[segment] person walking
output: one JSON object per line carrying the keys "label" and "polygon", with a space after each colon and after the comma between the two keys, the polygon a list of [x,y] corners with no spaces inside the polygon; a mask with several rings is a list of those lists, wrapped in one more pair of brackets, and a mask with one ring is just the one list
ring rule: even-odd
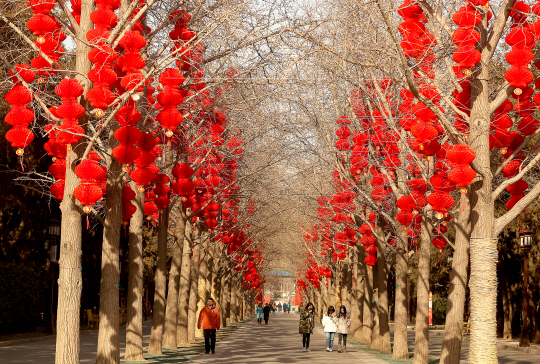
{"label": "person walking", "polygon": [[[342,305],[339,310],[336,319],[338,338],[338,342],[339,346],[338,353],[346,352],[347,339],[347,335],[349,334],[351,323],[351,321],[349,313],[344,305]],[[341,345],[343,341],[343,346]]]}
{"label": "person walking", "polygon": [[310,302],[304,307],[306,308],[301,307],[300,312],[299,333],[303,335],[303,340],[302,338],[303,346],[303,352],[310,352],[309,346],[310,342],[310,336],[313,332],[314,324],[314,315],[315,309],[313,304]]}
{"label": "person walking", "polygon": [[326,314],[323,316],[322,323],[326,338],[326,347],[327,345],[326,351],[331,352],[332,350],[335,334],[337,330],[336,319],[333,317],[335,310],[333,306],[329,306]]}
{"label": "person walking", "polygon": [[261,325],[262,323],[263,314],[263,310],[264,310],[261,303],[259,303],[256,309],[257,319],[258,324]]}
{"label": "person walking", "polygon": [[266,303],[263,309],[263,315],[264,317],[265,325],[268,325],[269,316],[271,309],[270,305],[267,304],[269,303]]}
{"label": "person walking", "polygon": [[216,330],[220,330],[220,314],[215,305],[215,301],[210,297],[206,299],[206,306],[201,310],[198,321],[198,329],[201,329],[201,324],[203,331],[203,335],[205,339],[205,353],[208,354],[211,352],[215,355]]}

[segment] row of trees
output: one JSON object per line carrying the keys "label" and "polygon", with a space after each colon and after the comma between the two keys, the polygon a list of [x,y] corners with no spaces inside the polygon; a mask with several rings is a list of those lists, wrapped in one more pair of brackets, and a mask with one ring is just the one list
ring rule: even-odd
{"label": "row of trees", "polygon": [[[151,341],[148,352],[159,355],[163,347],[174,348],[196,338],[196,316],[209,295],[215,297],[222,312],[223,325],[235,322],[252,313],[255,296],[264,284],[261,236],[250,227],[255,204],[244,190],[246,177],[242,172],[244,119],[234,119],[235,109],[241,109],[243,92],[234,88],[235,79],[250,71],[249,66],[235,67],[238,50],[279,33],[263,33],[264,25],[250,4],[227,2],[211,4],[205,2],[121,1],[75,1],[33,0],[27,4],[11,2],[2,6],[2,25],[22,41],[21,51],[3,43],[2,63],[9,89],[4,96],[10,108],[4,119],[13,128],[5,134],[18,156],[19,184],[60,201],[61,225],[58,294],[56,363],[76,363],[79,359],[80,304],[82,288],[81,258],[83,232],[98,224],[103,226],[97,363],[119,362],[120,243],[123,234],[128,244],[127,331],[126,360],[142,360],[143,279],[143,238],[145,230],[155,230],[157,242]],[[54,163],[27,169],[27,152],[40,134],[48,138],[43,147]],[[248,27],[238,13],[253,14],[254,23]]]}

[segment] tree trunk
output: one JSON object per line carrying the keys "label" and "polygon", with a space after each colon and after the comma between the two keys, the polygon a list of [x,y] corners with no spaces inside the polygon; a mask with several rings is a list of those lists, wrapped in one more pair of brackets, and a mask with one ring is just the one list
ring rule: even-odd
{"label": "tree trunk", "polygon": [[[200,251],[200,263],[198,280],[197,301],[197,306],[196,317],[198,318],[201,310],[205,307],[207,297],[209,296],[207,281],[208,273],[209,243],[209,235],[207,231],[202,231],[200,241],[201,248]],[[202,337],[202,330],[195,330],[195,337]]]}
{"label": "tree trunk", "polygon": [[413,364],[428,364],[429,340],[429,294],[430,288],[429,284],[430,266],[431,237],[428,225],[426,221],[427,216],[422,219],[422,228],[420,238],[420,247],[418,250],[418,272],[417,293],[415,341]]}
{"label": "tree trunk", "polygon": [[149,345],[148,350],[149,354],[162,354],[162,340],[164,317],[165,312],[167,277],[166,266],[167,268],[167,247],[168,233],[169,211],[168,209],[159,212],[158,245],[157,264],[155,276],[155,287],[153,311],[152,325]]}
{"label": "tree trunk", "polygon": [[462,194],[459,206],[465,206],[465,209],[461,208],[456,226],[455,248],[453,257],[447,308],[447,312],[444,336],[440,362],[443,364],[459,364],[461,355],[461,351],[464,309],[468,279],[469,247],[470,227],[469,223],[470,211],[467,196]]}
{"label": "tree trunk", "polygon": [[82,252],[81,247],[81,214],[72,191],[79,185],[79,180],[74,171],[75,161],[78,155],[71,150],[67,155],[66,160],[72,162],[67,164],[65,180],[64,198],[61,207],[62,214],[59,268],[57,320],[57,335],[55,364],[79,364],[80,344],[80,310],[82,286],[81,259]]}
{"label": "tree trunk", "polygon": [[192,230],[190,221],[185,221],[185,235],[183,238],[183,247],[181,268],[180,272],[179,289],[178,317],[177,326],[177,346],[181,346],[185,344],[189,344],[188,335],[188,309],[190,289],[191,263],[191,234]]}
{"label": "tree trunk", "polygon": [[407,303],[408,292],[407,294],[408,264],[406,255],[408,246],[408,238],[406,232],[401,230],[399,234],[399,239],[397,239],[396,256],[396,261],[395,265],[396,275],[395,304],[394,333],[394,343],[392,359],[397,360],[409,360],[409,354],[407,336],[408,302]]}
{"label": "tree trunk", "polygon": [[163,348],[172,348],[176,349],[177,345],[177,327],[178,305],[179,291],[180,273],[182,262],[185,229],[186,223],[183,216],[179,216],[176,226],[176,241],[173,247],[171,267],[169,273],[169,283],[167,297],[163,342]]}
{"label": "tree trunk", "polygon": [[534,319],[535,324],[534,327],[535,335],[534,340],[533,342],[537,344],[540,343],[540,317],[539,313],[537,309],[537,305],[532,301],[532,296],[531,298],[531,303],[533,303],[529,306],[532,308],[532,312]]}
{"label": "tree trunk", "polygon": [[503,329],[503,339],[510,340],[512,339],[512,324],[511,326],[513,316],[512,312],[511,297],[510,291],[508,288],[508,283],[506,279],[505,279],[503,274],[502,289],[503,311],[504,324]]}
{"label": "tree trunk", "polygon": [[335,277],[334,278],[333,286],[334,290],[335,301],[334,302],[334,308],[337,310],[341,306],[342,302],[341,292],[342,288],[340,283],[341,283],[343,274],[341,269],[339,269],[339,274]]}
{"label": "tree trunk", "polygon": [[142,315],[143,281],[143,261],[142,257],[143,249],[143,241],[142,236],[144,212],[143,213],[144,199],[144,192],[139,192],[135,183],[131,182],[131,187],[136,193],[136,198],[132,201],[137,208],[130,221],[129,232],[129,250],[128,254],[129,268],[127,307],[126,342],[125,361],[139,361],[144,360],[143,355],[143,338],[142,325],[143,319]]}
{"label": "tree trunk", "polygon": [[[379,256],[377,264],[378,266],[376,271],[377,275],[378,299],[377,304],[379,329],[380,335],[380,343],[379,352],[382,354],[391,354],[392,352],[390,334],[388,304],[388,269],[384,252],[384,248],[380,241],[377,238],[377,243],[379,252]],[[379,236],[384,236],[382,229],[378,227],[380,234]]]}
{"label": "tree trunk", "polygon": [[359,253],[357,252],[354,259],[352,267],[352,276],[353,284],[352,282],[351,301],[351,320],[350,335],[351,339],[356,340],[359,338],[362,326],[362,309],[361,311],[362,298],[360,286],[364,285],[360,281],[361,278],[358,271],[359,259]]}
{"label": "tree trunk", "polygon": [[[349,264],[344,264],[343,267],[343,274],[342,295],[342,299],[341,304],[346,306],[347,309],[350,309],[350,293],[351,289],[350,285],[351,281],[351,272],[352,274],[350,262]],[[336,312],[338,311],[339,307],[336,307]]]}
{"label": "tree trunk", "polygon": [[[82,253],[81,244],[82,239],[81,222],[81,212],[73,195],[74,190],[80,182],[74,171],[78,154],[82,155],[84,144],[72,150],[68,150],[66,158],[66,169],[64,193],[64,198],[60,206],[62,214],[58,287],[57,318],[57,332],[55,364],[79,364],[80,346],[80,310],[82,287],[81,258]],[[94,2],[90,0],[81,0],[81,11],[80,32],[75,39],[76,45],[76,67],[77,74],[76,78],[83,87],[86,92],[91,86],[86,76],[91,68],[91,64],[87,56],[90,50],[85,38],[86,32],[93,28],[93,24],[90,19],[90,15],[94,7]],[[82,96],[79,101],[86,109],[90,106]],[[80,125],[86,124],[86,115],[80,118]]]}
{"label": "tree trunk", "polygon": [[[496,310],[497,280],[496,263],[498,258],[497,239],[493,237],[494,207],[492,196],[492,180],[489,139],[490,134],[489,89],[489,81],[490,77],[488,65],[484,65],[479,72],[471,81],[471,100],[472,106],[470,120],[470,132],[468,140],[470,147],[476,152],[475,165],[481,174],[481,179],[471,184],[471,222],[472,230],[470,246],[471,266],[470,286],[471,328],[469,359],[469,364],[498,364],[496,325]],[[484,15],[482,24],[479,28],[481,32],[481,43],[487,39],[487,19]]]}
{"label": "tree trunk", "polygon": [[221,321],[221,327],[226,327],[229,323],[230,296],[229,294],[230,286],[227,274],[223,274],[221,278],[221,282],[220,299],[222,303],[222,309],[220,317]]}
{"label": "tree trunk", "polygon": [[363,324],[361,338],[361,343],[366,344],[371,344],[371,337],[373,325],[372,311],[373,293],[373,271],[367,269],[367,265],[363,261],[364,271],[366,272],[364,282],[365,280],[365,290],[363,302]]}
{"label": "tree trunk", "polygon": [[236,280],[235,278],[231,278],[230,291],[230,309],[229,313],[230,319],[230,323],[232,324],[237,322],[237,297]]}
{"label": "tree trunk", "polygon": [[188,311],[188,341],[195,341],[195,336],[197,321],[197,315],[196,317],[197,309],[198,288],[199,268],[200,246],[200,230],[199,223],[197,223],[195,234],[193,250],[193,255],[191,261],[191,272],[189,300]]}
{"label": "tree trunk", "polygon": [[120,282],[119,247],[122,222],[122,181],[120,177],[122,173],[121,166],[112,155],[112,150],[117,142],[112,136],[115,128],[111,128],[109,135],[109,155],[106,159],[108,169],[105,208],[106,218],[104,222],[100,293],[99,331],[96,364],[120,363],[119,334],[120,317],[119,312],[119,292]]}
{"label": "tree trunk", "polygon": [[372,302],[375,302],[372,309],[373,313],[373,328],[371,334],[371,339],[370,348],[372,349],[379,350],[381,346],[381,341],[379,321],[379,313],[378,309],[379,303],[378,280],[378,269],[380,269],[380,265],[379,260],[374,267],[373,265],[372,272],[373,279],[372,281],[373,293],[372,298]]}

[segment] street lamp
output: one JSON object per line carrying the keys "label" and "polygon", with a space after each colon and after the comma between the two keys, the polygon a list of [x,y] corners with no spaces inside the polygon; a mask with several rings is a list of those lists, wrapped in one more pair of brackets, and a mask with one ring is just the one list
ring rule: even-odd
{"label": "street lamp", "polygon": [[529,347],[530,343],[528,323],[528,291],[527,293],[528,285],[528,255],[531,249],[532,245],[532,231],[528,230],[522,230],[519,235],[520,239],[520,249],[524,256],[523,261],[523,322],[521,338],[519,345],[521,347]]}

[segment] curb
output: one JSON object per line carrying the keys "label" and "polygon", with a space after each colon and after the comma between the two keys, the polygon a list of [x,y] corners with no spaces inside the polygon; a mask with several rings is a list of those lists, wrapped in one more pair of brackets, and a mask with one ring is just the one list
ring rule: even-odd
{"label": "curb", "polygon": [[[12,340],[0,342],[0,348],[5,347],[13,346],[30,343],[45,341],[56,339],[56,335],[49,335],[32,338],[15,340]],[[87,335],[97,332],[97,327],[96,329],[86,330],[80,332],[81,337],[82,336]]]}
{"label": "curb", "polygon": [[520,347],[516,345],[511,345],[499,343],[498,342],[497,346],[499,349],[503,349],[512,351],[521,352],[532,354],[540,355],[540,349],[536,348],[528,347],[529,348]]}

